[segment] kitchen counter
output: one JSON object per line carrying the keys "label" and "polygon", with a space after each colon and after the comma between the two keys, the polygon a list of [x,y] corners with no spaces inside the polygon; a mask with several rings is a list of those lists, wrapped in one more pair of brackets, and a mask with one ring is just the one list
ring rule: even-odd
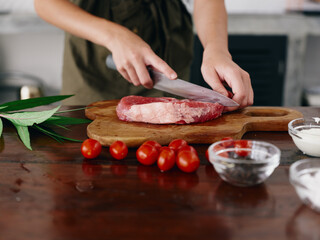
{"label": "kitchen counter", "polygon": [[[3,135],[0,140],[0,238],[8,240],[21,239],[155,239],[248,239],[256,240],[277,239],[312,239],[316,236],[320,236],[320,215],[303,205],[289,182],[288,171],[290,164],[299,159],[308,158],[296,148],[287,132],[249,132],[243,138],[264,140],[277,145],[282,151],[281,164],[264,184],[248,188],[234,187],[222,181],[205,158],[205,151],[209,145],[194,145],[198,151],[202,163],[196,173],[192,174],[183,173],[176,169],[166,173],[161,173],[156,166],[141,166],[135,158],[135,149],[130,149],[128,157],[121,161],[112,160],[106,147],[97,160],[85,161],[80,152],[80,143],[66,142],[61,144],[46,136],[31,131],[31,143],[34,151],[27,150],[18,138],[15,129],[5,122]],[[70,127],[71,131],[63,132],[65,136],[81,139],[86,139],[86,124]],[[320,116],[320,108],[296,107],[306,116]],[[84,117],[84,111],[68,112],[69,116]]]}

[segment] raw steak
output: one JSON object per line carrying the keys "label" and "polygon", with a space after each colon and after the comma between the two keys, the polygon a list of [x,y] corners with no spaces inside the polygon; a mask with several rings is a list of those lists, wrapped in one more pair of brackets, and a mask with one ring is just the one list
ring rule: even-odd
{"label": "raw steak", "polygon": [[119,119],[124,121],[133,122],[141,122],[157,124],[184,124],[205,122],[216,118],[220,116],[224,108],[223,106],[217,103],[200,102],[187,99],[179,100],[174,98],[164,97],[157,98],[151,97],[132,96],[128,96],[121,99],[117,106],[116,111]]}

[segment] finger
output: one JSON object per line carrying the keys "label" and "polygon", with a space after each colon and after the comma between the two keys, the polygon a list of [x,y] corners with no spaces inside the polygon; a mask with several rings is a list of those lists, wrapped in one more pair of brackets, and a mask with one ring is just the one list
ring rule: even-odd
{"label": "finger", "polygon": [[127,65],[125,69],[130,79],[130,80],[134,86],[138,86],[141,85],[139,79],[135,70],[133,66],[131,65]]}
{"label": "finger", "polygon": [[202,67],[201,69],[204,80],[207,82],[212,89],[226,96],[228,96],[228,92],[221,82],[221,80],[218,75],[214,69],[215,68]]}
{"label": "finger", "polygon": [[148,60],[150,61],[149,63],[157,70],[163,73],[168,78],[173,80],[177,78],[177,73],[164,61],[160,58],[158,56],[154,55],[154,57],[152,57]]}
{"label": "finger", "polygon": [[[234,72],[232,72],[228,77],[226,80],[232,89],[234,95],[232,99],[238,103],[240,104],[240,108],[241,108],[247,105],[247,96],[249,93],[249,91],[247,83],[245,82],[246,80],[242,78],[242,76]],[[231,79],[232,79],[232,81],[228,80]]]}
{"label": "finger", "polygon": [[252,87],[251,88],[250,95],[249,96],[250,98],[248,102],[248,105],[253,105],[254,101],[254,93]]}
{"label": "finger", "polygon": [[251,83],[250,75],[245,71],[241,71],[243,72],[241,74],[242,78],[245,88],[245,98],[243,102],[242,108],[253,104],[253,91]]}
{"label": "finger", "polygon": [[[226,82],[227,80],[228,84],[232,89],[234,95],[233,95],[232,99],[240,105],[237,107],[227,107],[226,106],[225,111],[232,111],[246,107],[248,104],[250,97],[253,93],[251,86],[250,79],[248,74],[240,74],[238,73],[240,72],[232,70],[226,77]],[[229,80],[232,79],[232,81]]]}
{"label": "finger", "polygon": [[254,93],[252,87],[250,76],[246,71],[245,74],[244,78],[248,86],[248,94],[249,92],[248,97],[247,104],[249,105],[253,105],[254,97]]}
{"label": "finger", "polygon": [[135,65],[135,69],[140,82],[145,88],[152,89],[153,85],[153,81],[152,80],[145,64],[143,64],[139,63]]}
{"label": "finger", "polygon": [[132,83],[132,81],[131,81],[129,76],[125,69],[120,69],[122,70],[119,69],[118,71],[122,76],[124,78],[130,83]]}

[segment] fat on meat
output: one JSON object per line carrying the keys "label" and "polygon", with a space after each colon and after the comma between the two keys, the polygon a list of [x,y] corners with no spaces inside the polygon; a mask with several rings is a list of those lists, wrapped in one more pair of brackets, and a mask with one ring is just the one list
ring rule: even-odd
{"label": "fat on meat", "polygon": [[130,122],[142,122],[156,124],[182,124],[199,123],[208,121],[217,118],[222,114],[224,107],[217,103],[200,102],[192,100],[186,99],[181,100],[168,97],[158,97],[126,96],[121,99],[116,108],[117,115],[120,120]]}

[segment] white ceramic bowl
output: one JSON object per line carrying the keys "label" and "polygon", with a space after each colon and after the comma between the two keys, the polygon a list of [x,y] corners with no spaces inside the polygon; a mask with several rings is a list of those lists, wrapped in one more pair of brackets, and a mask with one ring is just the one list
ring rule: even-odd
{"label": "white ceramic bowl", "polygon": [[[279,165],[281,152],[278,147],[267,142],[251,140],[225,140],[217,142],[211,145],[208,150],[209,156],[209,160],[213,165],[220,177],[225,181],[233,185],[240,186],[251,186],[259,184],[265,181],[273,172],[275,168]],[[247,144],[241,144],[246,142],[247,141]]]}
{"label": "white ceramic bowl", "polygon": [[320,118],[316,117],[312,118],[301,118],[293,120],[288,124],[288,131],[293,140],[295,144],[303,153],[311,156],[320,157]]}
{"label": "white ceramic bowl", "polygon": [[320,189],[319,184],[320,186],[320,159],[303,159],[305,160],[300,160],[292,164],[290,167],[289,175],[291,184],[293,185],[298,195],[302,202],[311,208],[319,212],[320,212]]}

